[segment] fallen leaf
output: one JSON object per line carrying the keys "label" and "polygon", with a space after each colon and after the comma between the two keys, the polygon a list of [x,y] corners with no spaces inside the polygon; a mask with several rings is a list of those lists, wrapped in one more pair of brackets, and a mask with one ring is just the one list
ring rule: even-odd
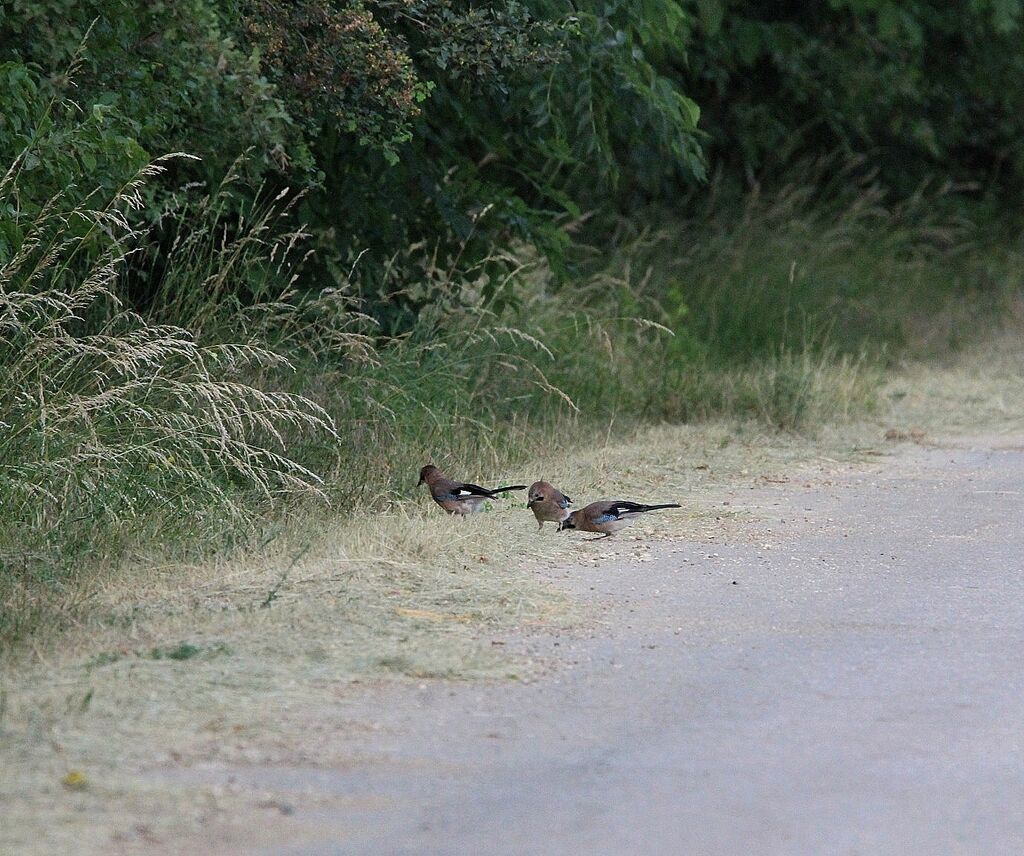
{"label": "fallen leaf", "polygon": [[71,790],[82,790],[87,786],[88,782],[87,777],[81,771],[75,770],[71,770],[62,778],[62,784],[67,788]]}

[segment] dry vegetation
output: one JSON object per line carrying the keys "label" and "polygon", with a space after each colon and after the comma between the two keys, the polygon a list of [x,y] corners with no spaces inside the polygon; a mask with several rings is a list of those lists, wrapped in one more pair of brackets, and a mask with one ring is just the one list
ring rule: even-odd
{"label": "dry vegetation", "polygon": [[[900,438],[942,443],[949,434],[1018,431],[1024,414],[1024,348],[1016,331],[941,364],[909,365],[888,380],[876,419],[824,426],[814,438],[730,422],[645,429],[634,436],[538,458],[523,475],[548,476],[582,498],[613,492],[650,499],[681,498],[685,508],[653,519],[632,538],[594,544],[572,535],[536,532],[531,514],[511,502],[468,521],[441,515],[425,497],[389,514],[297,528],[258,554],[209,565],[155,567],[145,580],[112,578],[88,620],[67,637],[59,653],[50,650],[5,664],[0,701],[6,822],[0,844],[24,853],[104,850],[114,832],[125,849],[141,849],[213,823],[230,824],[232,802],[242,796],[139,775],[143,771],[211,760],[314,765],[345,761],[333,755],[331,735],[360,726],[331,717],[333,701],[375,679],[502,677],[523,680],[545,666],[505,652],[509,631],[588,622],[552,581],[551,568],[615,557],[642,572],[642,555],[652,537],[702,541],[724,533],[743,538],[745,513],[724,517],[720,499],[725,490],[795,477],[813,481],[848,465],[872,467]],[[64,781],[71,771],[83,774],[84,782]]]}
{"label": "dry vegetation", "polygon": [[886,384],[885,394],[900,422],[894,429],[906,433],[917,426],[923,427],[933,439],[946,436],[1003,435],[1019,437],[1023,426],[1024,402],[1024,328],[1021,324],[1024,314],[1018,311],[1001,332],[961,353],[946,356],[939,360],[912,363]]}
{"label": "dry vegetation", "polygon": [[[872,193],[824,211],[793,190],[750,201],[737,217],[724,202],[697,221],[650,235],[619,236],[612,251],[582,265],[579,281],[561,288],[544,268],[502,255],[493,257],[516,296],[503,308],[483,295],[495,275],[416,246],[395,270],[418,276],[387,284],[396,301],[420,306],[411,330],[386,336],[352,281],[312,295],[292,290],[303,235],[285,222],[291,208],[275,199],[246,213],[245,228],[217,229],[231,200],[216,194],[180,211],[155,302],[146,315],[124,307],[126,261],[146,256],[145,236],[130,221],[141,187],[134,182],[103,205],[51,206],[22,219],[23,249],[0,265],[0,391],[5,431],[0,437],[0,496],[6,517],[0,532],[0,759],[5,816],[0,848],[44,852],[105,849],[115,830],[136,850],[224,812],[230,798],[144,779],[144,771],[208,760],[334,762],[332,703],[360,680],[527,679],[543,667],[496,643],[532,627],[550,629],[589,621],[553,581],[553,570],[614,556],[638,569],[652,538],[743,537],[743,514],[723,514],[722,491],[873,460],[886,449],[885,433],[924,441],[947,431],[1012,428],[1023,409],[1018,336],[960,353],[951,350],[965,318],[1014,316],[1016,249],[979,247],[970,226],[944,231],[939,215],[885,209]],[[547,478],[579,500],[608,496],[684,503],[629,535],[604,544],[536,528],[520,497],[471,520],[448,519],[412,486],[427,459],[477,482]],[[946,365],[903,366],[883,385],[890,345],[914,337],[918,316],[922,332],[941,328]],[[250,284],[244,302],[225,283],[236,278]],[[123,818],[146,818],[142,831]],[[894,293],[900,304],[878,309]]]}

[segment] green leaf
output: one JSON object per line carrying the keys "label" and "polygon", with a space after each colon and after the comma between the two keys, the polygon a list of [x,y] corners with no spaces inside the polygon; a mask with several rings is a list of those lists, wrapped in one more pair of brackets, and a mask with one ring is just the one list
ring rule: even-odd
{"label": "green leaf", "polygon": [[721,0],[697,0],[698,15],[703,29],[706,35],[711,36],[717,35],[722,25],[726,8]]}
{"label": "green leaf", "polygon": [[691,99],[681,95],[679,100],[689,119],[691,127],[696,127],[699,121],[701,113],[699,105]]}

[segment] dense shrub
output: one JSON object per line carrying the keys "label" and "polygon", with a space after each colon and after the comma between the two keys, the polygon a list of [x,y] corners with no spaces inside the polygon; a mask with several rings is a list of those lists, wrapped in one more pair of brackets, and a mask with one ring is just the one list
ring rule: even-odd
{"label": "dense shrub", "polygon": [[1016,189],[1024,175],[1024,41],[1021,37],[1022,5],[1018,0],[976,0],[958,5],[931,0],[833,0],[827,3],[788,2],[767,4],[742,0],[694,0],[691,7],[698,22],[682,81],[703,109],[712,160],[733,170],[779,170],[795,158],[837,150],[866,156],[890,184],[909,190],[930,173],[954,182],[1006,183]]}
{"label": "dense shrub", "polygon": [[[197,154],[203,161],[171,173],[167,187],[195,177],[215,185],[243,151],[249,200],[261,184],[310,188],[301,212],[317,239],[318,265],[309,268],[311,280],[335,277],[360,253],[363,283],[382,319],[397,325],[406,310],[378,285],[395,252],[422,239],[464,262],[486,258],[494,245],[520,240],[537,247],[563,276],[570,269],[569,231],[584,213],[628,215],[654,200],[673,203],[704,179],[708,166],[740,181],[777,173],[795,160],[840,150],[906,193],[931,174],[964,186],[1013,189],[1024,174],[1024,59],[1020,0],[977,0],[962,7],[932,1],[837,0],[827,3],[758,4],[739,0],[655,0],[564,4],[550,0],[469,4],[455,0],[293,0],[209,0],[140,4],[116,0],[8,0],[0,27],[0,151],[7,163],[39,128],[56,149],[69,111],[92,117],[92,140],[80,133],[75,152],[78,163],[112,190],[150,156],[178,150]],[[69,180],[65,159],[50,158],[40,144],[20,183],[24,203],[40,203]],[[590,216],[590,238],[608,221]]]}

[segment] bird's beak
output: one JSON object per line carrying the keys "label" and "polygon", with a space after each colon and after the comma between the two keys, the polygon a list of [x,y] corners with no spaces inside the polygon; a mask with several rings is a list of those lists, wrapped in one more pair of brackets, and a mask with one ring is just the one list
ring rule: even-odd
{"label": "bird's beak", "polygon": [[417,487],[423,485],[425,482],[424,478],[421,476],[417,484]]}

